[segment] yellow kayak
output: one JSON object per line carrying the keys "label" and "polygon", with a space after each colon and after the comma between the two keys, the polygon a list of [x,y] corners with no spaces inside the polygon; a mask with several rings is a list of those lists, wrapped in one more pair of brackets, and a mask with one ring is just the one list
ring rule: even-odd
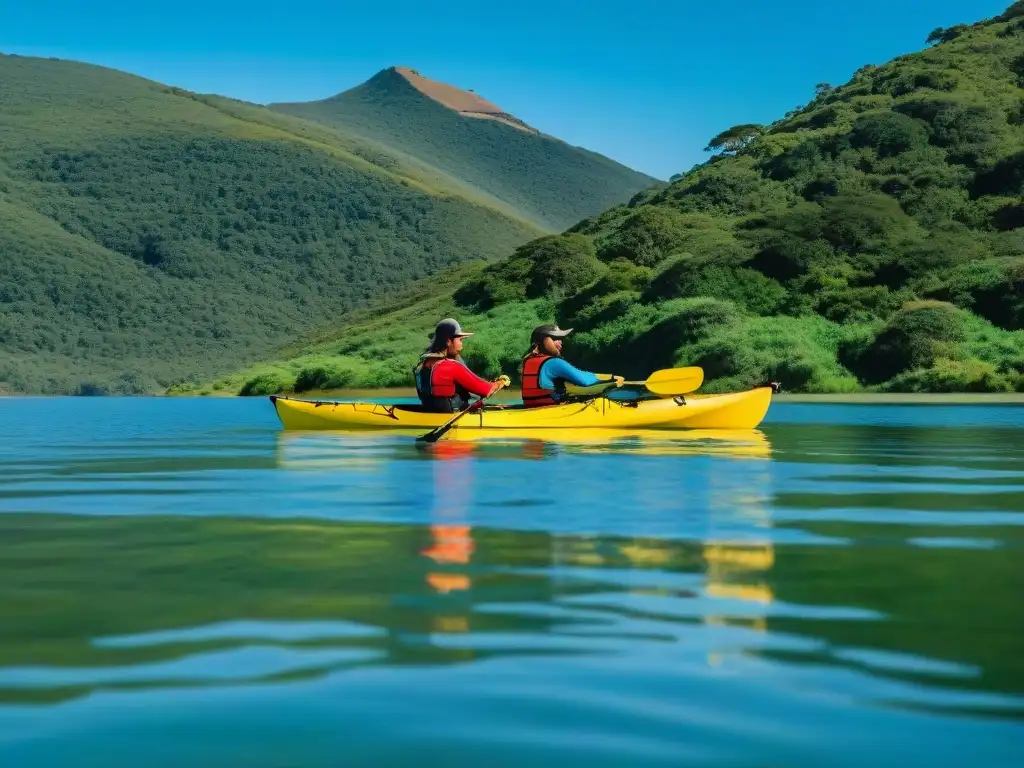
{"label": "yellow kayak", "polygon": [[[460,432],[472,430],[627,429],[753,429],[759,425],[767,413],[773,392],[769,385],[743,392],[715,395],[691,395],[629,402],[597,397],[586,401],[533,408],[518,406],[488,405],[461,417],[457,428]],[[418,404],[387,405],[364,401],[345,402],[312,400],[273,395],[270,399],[284,428],[288,430],[409,430],[426,432],[447,422],[453,414],[424,412]]]}

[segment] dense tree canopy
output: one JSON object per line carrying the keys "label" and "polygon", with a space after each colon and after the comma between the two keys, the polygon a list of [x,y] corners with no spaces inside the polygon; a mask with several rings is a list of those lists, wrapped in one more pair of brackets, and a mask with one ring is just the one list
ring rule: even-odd
{"label": "dense tree canopy", "polygon": [[763,126],[756,124],[744,124],[735,126],[724,131],[712,138],[704,151],[721,151],[729,153],[734,153],[744,148],[762,133]]}

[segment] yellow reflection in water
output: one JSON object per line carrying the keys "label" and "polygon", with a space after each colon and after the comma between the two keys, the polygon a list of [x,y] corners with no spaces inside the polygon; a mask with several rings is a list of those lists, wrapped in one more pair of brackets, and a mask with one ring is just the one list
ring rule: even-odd
{"label": "yellow reflection in water", "polygon": [[[704,625],[744,627],[762,633],[767,631],[767,608],[775,599],[768,575],[775,564],[775,550],[771,535],[772,521],[770,513],[771,477],[768,467],[744,475],[741,482],[729,472],[728,467],[712,466],[709,478],[709,527],[702,546],[705,576],[704,595],[713,600],[744,603],[744,608],[732,612],[725,603],[720,611],[712,607],[704,618]],[[735,650],[720,647],[710,650],[707,657],[708,666],[721,667]],[[742,536],[722,529],[722,525],[742,530]]]}
{"label": "yellow reflection in water", "polygon": [[459,434],[454,430],[435,444],[416,443],[420,432],[402,431],[377,432],[362,430],[341,430],[309,432],[279,432],[276,437],[278,466],[291,470],[331,470],[349,468],[371,470],[383,462],[399,459],[432,459],[444,462],[476,452],[477,457],[514,460],[542,460],[555,452],[580,453],[605,453],[656,456],[706,455],[753,459],[771,458],[771,444],[760,430],[636,430],[588,429],[535,429],[531,430],[467,430]]}
{"label": "yellow reflection in water", "polygon": [[440,633],[466,633],[469,629],[468,619],[464,616],[450,617],[438,616],[434,618],[432,625],[434,631]]}
{"label": "yellow reflection in water", "polygon": [[647,565],[667,565],[673,558],[673,550],[666,544],[653,544],[639,541],[628,544],[620,545],[619,550],[631,563]]}
{"label": "yellow reflection in water", "polygon": [[[663,456],[693,455],[697,454],[724,455],[740,458],[771,458],[771,444],[761,430],[634,430],[589,428],[579,429],[466,430],[452,438],[450,442],[465,442],[495,445],[514,445],[547,444],[576,453],[600,452]],[[524,451],[523,458],[536,458],[539,454],[535,451],[532,455]]]}

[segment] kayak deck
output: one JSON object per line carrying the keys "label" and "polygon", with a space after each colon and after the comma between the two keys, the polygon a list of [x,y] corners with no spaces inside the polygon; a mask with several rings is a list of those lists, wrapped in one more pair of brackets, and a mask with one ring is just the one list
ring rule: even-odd
{"label": "kayak deck", "polygon": [[[766,414],[773,394],[773,387],[765,386],[742,392],[717,395],[700,395],[632,401],[622,401],[599,397],[577,402],[534,408],[520,406],[487,405],[464,416],[458,422],[458,430],[581,429],[752,429],[758,426]],[[428,431],[447,422],[454,414],[426,412],[417,404],[383,404],[366,401],[335,401],[313,400],[274,395],[270,399],[285,430],[413,430]]]}

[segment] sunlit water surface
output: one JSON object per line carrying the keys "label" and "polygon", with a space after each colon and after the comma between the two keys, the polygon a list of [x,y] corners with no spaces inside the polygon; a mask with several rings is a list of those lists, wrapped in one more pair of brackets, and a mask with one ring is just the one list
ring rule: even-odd
{"label": "sunlit water surface", "polygon": [[774,405],[761,429],[751,432],[532,437],[419,445],[406,435],[283,434],[266,399],[3,399],[0,410],[0,766],[568,765],[1007,765],[1024,765],[1024,406]]}

